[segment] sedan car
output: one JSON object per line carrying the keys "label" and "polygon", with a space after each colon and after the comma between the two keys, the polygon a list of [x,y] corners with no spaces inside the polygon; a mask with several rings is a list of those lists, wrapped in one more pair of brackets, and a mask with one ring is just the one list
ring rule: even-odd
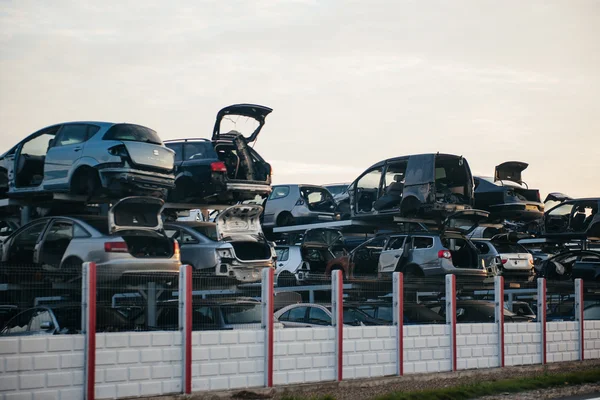
{"label": "sedan car", "polygon": [[[0,332],[0,336],[24,336],[43,335],[66,334],[76,334],[81,333],[82,322],[81,321],[81,304],[60,304],[49,306],[40,306],[28,309],[18,314],[6,323],[4,327]],[[98,307],[96,311],[97,315],[96,332],[116,332],[131,331],[135,330],[135,325],[115,310],[105,307]]]}
{"label": "sedan car", "polygon": [[483,177],[474,177],[475,189],[475,207],[479,209],[483,209],[490,212],[490,219],[495,220],[509,219],[515,221],[529,221],[536,220],[542,217],[544,210],[544,204],[541,203],[539,190],[535,189],[529,189],[522,179],[521,175],[523,170],[527,168],[528,164],[523,162],[509,161],[496,166],[495,170],[495,174],[493,178]]}
{"label": "sedan car", "polygon": [[117,280],[128,275],[162,272],[175,273],[179,271],[180,263],[179,245],[176,241],[164,235],[160,213],[164,203],[159,198],[145,197],[129,197],[119,201],[109,210],[108,217],[92,216],[69,217],[65,216],[39,218],[24,226],[8,237],[2,245],[2,261],[7,266],[36,266],[42,271],[49,272],[48,276],[57,276],[61,279],[77,279],[80,275],[83,262],[94,261],[97,267],[98,280],[105,281]]}
{"label": "sedan car", "polygon": [[164,146],[158,134],[152,129],[138,125],[123,123],[95,122],[70,122],[55,125],[39,130],[26,138],[0,157],[0,192],[13,196],[62,192],[91,197],[107,193],[115,197],[129,194],[165,196],[168,189],[174,188],[174,152]]}
{"label": "sedan car", "polygon": [[289,185],[280,185],[274,186],[272,191],[266,202],[263,220],[263,227],[268,228],[320,222],[333,221],[337,219],[337,204],[328,190],[322,186],[312,185],[300,185],[293,184]]}
{"label": "sedan car", "polygon": [[181,202],[188,200],[197,200],[207,204],[232,204],[253,198],[257,195],[267,197],[271,191],[271,166],[249,145],[255,142],[265,123],[265,119],[273,110],[265,106],[250,104],[238,104],[226,107],[218,112],[211,140],[205,139],[181,139],[166,141],[165,145],[176,153],[175,162],[176,166],[175,187],[169,194],[170,201]]}
{"label": "sedan car", "polygon": [[517,243],[513,243],[508,241],[477,239],[472,239],[472,241],[482,255],[496,258],[500,260],[499,273],[506,277],[520,277],[530,279],[535,275],[533,255],[528,252],[525,248]]}
{"label": "sedan car", "polygon": [[581,199],[567,200],[546,211],[543,217],[542,228],[543,237],[566,239],[587,239],[600,240],[600,198],[587,198]]}
{"label": "sedan car", "polygon": [[[456,303],[457,323],[495,323],[495,306],[493,302],[482,300],[457,300]],[[514,313],[505,308],[504,311],[504,318],[505,322],[531,322],[532,318]],[[445,318],[446,314],[446,303],[431,303],[426,306]]]}
{"label": "sedan car", "polygon": [[370,167],[353,182],[348,189],[350,207],[352,218],[362,218],[389,215],[406,217],[411,216],[435,217],[446,216],[455,212],[472,208],[473,204],[473,180],[470,168],[465,158],[454,155],[436,153],[402,156],[381,161]]}
{"label": "sedan car", "polygon": [[[286,328],[312,327],[325,326],[332,326],[332,319],[331,306],[308,303],[300,303],[287,306],[275,312],[275,319],[282,324]],[[343,315],[344,325],[355,326],[390,325],[391,323],[384,320],[371,317],[355,306],[344,305],[343,310]]]}
{"label": "sedan car", "polygon": [[231,277],[241,282],[255,282],[260,281],[262,268],[271,268],[275,266],[276,253],[273,244],[266,239],[260,226],[259,217],[262,211],[262,207],[254,205],[237,205],[229,208],[219,213],[214,222],[185,222],[181,221],[164,223],[167,236],[178,241],[181,248],[181,258],[184,264],[192,265],[195,270],[203,274]]}

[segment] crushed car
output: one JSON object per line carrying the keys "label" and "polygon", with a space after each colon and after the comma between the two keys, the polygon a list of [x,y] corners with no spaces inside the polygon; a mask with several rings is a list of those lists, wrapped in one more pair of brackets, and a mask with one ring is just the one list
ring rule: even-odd
{"label": "crushed car", "polygon": [[588,282],[600,282],[600,251],[588,250],[568,250],[550,257],[541,263],[538,276],[549,280],[568,281],[579,278]]}
{"label": "crushed car", "polygon": [[542,224],[542,236],[549,238],[558,238],[567,240],[574,239],[587,239],[600,240],[600,198],[585,198],[581,199],[576,199],[566,200],[548,210],[544,214]]}
{"label": "crushed car", "polygon": [[259,217],[262,212],[262,207],[255,205],[237,205],[228,208],[219,213],[214,222],[205,222],[183,221],[165,223],[165,232],[169,237],[178,241],[180,245],[182,262],[193,266],[194,270],[202,274],[227,277],[233,278],[240,282],[255,282],[260,281],[262,268],[274,268],[277,256],[273,244],[266,239],[260,226]]}
{"label": "crushed car", "polygon": [[155,131],[143,126],[125,123],[95,122],[70,122],[50,126],[35,132],[13,147],[0,157],[0,193],[10,197],[27,196],[34,194],[66,193],[91,197],[108,194],[113,197],[129,195],[150,195],[164,198],[168,190],[174,188],[174,152],[163,145],[162,141]]}
{"label": "crushed car", "polygon": [[353,182],[348,189],[351,218],[362,218],[389,215],[405,217],[431,217],[442,218],[455,212],[473,208],[473,177],[466,159],[461,156],[446,154],[432,153],[397,157],[381,161],[370,167]]}
{"label": "crushed car", "polygon": [[232,204],[253,199],[258,195],[265,197],[271,192],[271,166],[249,145],[255,142],[265,123],[266,118],[273,110],[265,106],[250,104],[237,104],[223,108],[218,112],[211,139],[179,139],[166,141],[165,145],[176,153],[175,162],[176,167],[175,188],[169,192],[169,202],[201,201],[206,204]]}
{"label": "crushed car", "polygon": [[541,203],[539,189],[529,189],[526,184],[522,179],[522,171],[528,167],[528,163],[513,161],[509,161],[501,164],[495,167],[495,173],[493,178],[474,176],[475,190],[475,208],[490,211],[490,220],[499,220],[506,219],[516,221],[529,221],[538,219],[542,217],[544,210],[544,204]]}

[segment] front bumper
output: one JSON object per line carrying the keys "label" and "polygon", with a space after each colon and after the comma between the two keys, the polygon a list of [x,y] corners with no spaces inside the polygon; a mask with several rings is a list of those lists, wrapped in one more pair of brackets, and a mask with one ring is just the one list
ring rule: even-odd
{"label": "front bumper", "polygon": [[125,188],[134,188],[147,191],[164,190],[169,190],[175,188],[174,177],[172,174],[162,174],[128,168],[109,168],[105,169],[99,169],[100,176],[104,187],[110,190],[121,190]]}

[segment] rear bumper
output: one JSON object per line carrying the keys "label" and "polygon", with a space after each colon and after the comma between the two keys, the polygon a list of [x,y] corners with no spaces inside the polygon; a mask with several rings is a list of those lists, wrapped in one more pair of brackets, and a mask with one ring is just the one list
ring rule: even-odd
{"label": "rear bumper", "polygon": [[265,183],[260,183],[238,182],[229,182],[225,184],[225,190],[232,192],[243,192],[248,193],[248,192],[256,194],[270,194],[272,190],[270,185]]}
{"label": "rear bumper", "polygon": [[105,262],[97,263],[97,273],[99,281],[115,281],[127,276],[133,277],[137,275],[144,275],[144,283],[151,280],[151,275],[156,273],[158,280],[165,274],[178,274],[181,264],[180,260],[175,258],[166,259],[150,258],[136,258],[132,257],[131,259],[127,258],[126,259],[110,260]]}
{"label": "rear bumper", "polygon": [[237,260],[227,259],[221,259],[221,262],[215,267],[215,274],[218,276],[225,276],[233,278],[240,282],[257,282],[261,280],[261,271],[265,268],[274,268],[274,263],[271,261],[245,262],[241,262]]}
{"label": "rear bumper", "polygon": [[172,174],[164,174],[126,168],[110,168],[106,169],[100,169],[99,171],[103,186],[109,189],[125,187],[132,187],[147,190],[167,190],[175,188],[174,177]]}

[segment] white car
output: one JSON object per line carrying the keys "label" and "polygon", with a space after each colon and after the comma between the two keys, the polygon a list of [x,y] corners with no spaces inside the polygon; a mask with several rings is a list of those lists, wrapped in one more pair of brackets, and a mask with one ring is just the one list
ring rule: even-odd
{"label": "white car", "polygon": [[501,260],[501,265],[499,273],[504,276],[510,276],[533,277],[535,273],[533,256],[521,245],[516,243],[501,241],[477,239],[473,241],[482,255],[499,256]]}
{"label": "white car", "polygon": [[310,271],[310,264],[302,259],[302,247],[297,245],[277,245],[275,249],[277,256],[277,261],[275,275],[275,281],[278,287],[300,285],[308,278]]}

